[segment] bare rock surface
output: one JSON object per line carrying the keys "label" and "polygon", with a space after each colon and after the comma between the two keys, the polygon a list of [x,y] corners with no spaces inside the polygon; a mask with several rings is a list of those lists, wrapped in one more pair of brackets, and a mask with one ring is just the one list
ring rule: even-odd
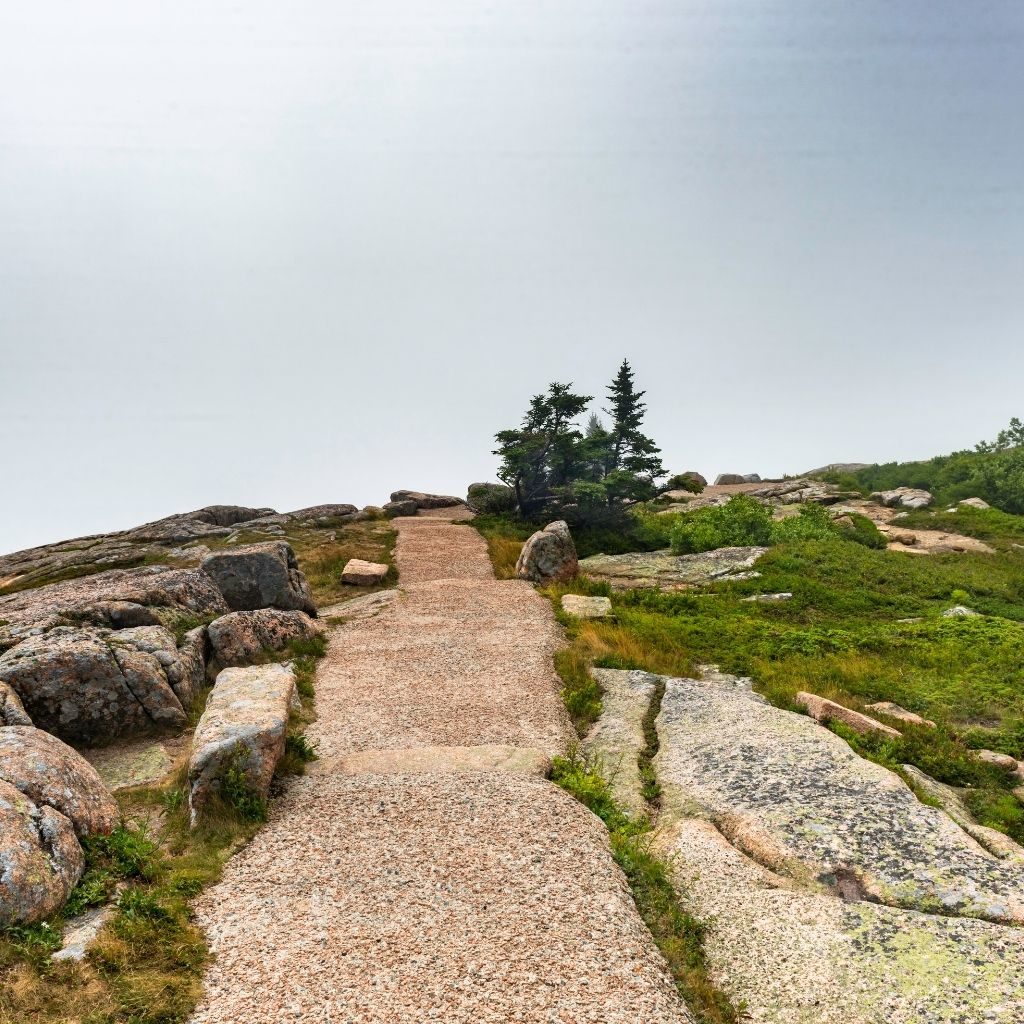
{"label": "bare rock surface", "polygon": [[886,491],[873,492],[870,497],[879,504],[889,507],[908,509],[920,509],[925,508],[932,504],[934,500],[933,496],[926,490],[902,486]]}
{"label": "bare rock surface", "polygon": [[311,618],[303,611],[267,608],[250,611],[233,612],[214,620],[207,628],[212,653],[220,667],[240,666],[253,662],[267,651],[281,652],[293,641],[308,640],[325,634],[325,627],[320,621]]}
{"label": "bare rock surface", "polygon": [[401,516],[415,516],[418,510],[418,506],[416,501],[412,499],[407,499],[396,501],[389,501],[382,506],[383,513],[389,518],[393,518]]}
{"label": "bare rock surface", "polygon": [[23,705],[17,693],[6,683],[0,682],[0,726],[31,726],[32,722]]}
{"label": "bare rock surface", "polygon": [[70,820],[51,806],[38,806],[10,783],[0,780],[0,927],[16,924],[30,924],[45,918],[62,906],[84,871],[85,857]]}
{"label": "bare rock surface", "polygon": [[592,669],[591,673],[602,689],[602,714],[583,741],[583,749],[600,763],[602,774],[608,779],[616,801],[636,817],[647,815],[649,808],[642,794],[642,783],[637,758],[646,745],[643,723],[654,695],[658,677],[646,672],[605,669]]}
{"label": "bare rock surface", "polygon": [[177,764],[186,760],[191,736],[187,733],[180,736],[160,739],[152,738],[135,738],[116,741],[101,747],[84,750],[82,754],[88,760],[107,787],[113,792],[138,786],[151,785],[165,780],[172,772]]}
{"label": "bare rock surface", "polygon": [[300,610],[315,616],[316,611],[305,576],[300,572],[292,547],[284,541],[270,541],[213,553],[203,560],[201,567],[214,581],[231,610],[252,610],[269,607],[285,610]]}
{"label": "bare rock surface", "polygon": [[241,768],[249,791],[265,799],[277,764],[283,754],[288,719],[295,691],[295,676],[291,669],[278,663],[244,668],[226,668],[219,674],[195,731],[188,767],[189,799],[193,823],[197,821],[212,795],[218,792],[225,771],[231,766]]}
{"label": "bare rock surface", "polygon": [[668,679],[657,726],[661,747],[654,761],[665,799],[681,813],[688,808],[713,820],[735,846],[775,872],[840,888],[846,884],[873,899],[893,906],[1014,923],[1024,923],[1024,871],[991,855],[940,810],[920,803],[899,776],[856,755],[844,741],[808,718],[754,700],[743,689],[708,685],[695,680]]}
{"label": "bare rock surface", "polygon": [[368,618],[373,617],[381,612],[400,596],[400,591],[396,589],[390,589],[372,593],[349,599],[327,606],[320,608],[320,616],[325,620],[337,618],[354,619]]}
{"label": "bare rock surface", "polygon": [[310,729],[322,757],[272,805],[270,821],[226,867],[222,881],[201,895],[195,909],[216,954],[193,1024],[274,1024],[287,1019],[406,1024],[435,1020],[452,1024],[588,1022],[595,1024],[681,1024],[691,1020],[610,856],[606,831],[595,815],[534,772],[547,754],[562,753],[574,734],[561,703],[550,656],[561,640],[549,606],[526,582],[493,580],[483,541],[473,530],[419,517],[399,520],[398,564],[404,593],[372,618],[349,621],[335,630],[317,681],[318,720]]}
{"label": "bare rock surface", "polygon": [[768,551],[768,547],[730,547],[696,554],[674,555],[669,550],[630,553],[618,555],[594,555],[579,561],[580,572],[595,579],[608,581],[614,589],[628,589],[640,587],[654,587],[668,590],[688,588],[705,583],[738,578],[748,578],[747,573],[760,557]]}
{"label": "bare rock surface", "polygon": [[866,705],[866,709],[909,724],[926,726],[930,728],[936,728],[936,723],[908,710],[893,702],[887,701],[883,701]]}
{"label": "bare rock surface", "polygon": [[190,694],[198,655],[190,645],[180,653],[171,634],[161,626],[147,626],[115,631],[91,628],[59,627],[27,639],[0,656],[0,681],[14,689],[35,725],[66,740],[88,744],[158,728],[181,729],[188,718],[176,688],[184,695]]}
{"label": "bare rock surface", "polygon": [[16,788],[38,807],[50,807],[70,821],[77,836],[108,834],[115,828],[120,816],[118,805],[91,764],[72,748],[55,737],[36,728],[15,726],[0,729],[0,779]]}
{"label": "bare rock surface", "polygon": [[569,580],[576,576],[578,569],[577,553],[568,525],[563,521],[559,520],[534,533],[524,544],[516,564],[517,578],[538,583]]}

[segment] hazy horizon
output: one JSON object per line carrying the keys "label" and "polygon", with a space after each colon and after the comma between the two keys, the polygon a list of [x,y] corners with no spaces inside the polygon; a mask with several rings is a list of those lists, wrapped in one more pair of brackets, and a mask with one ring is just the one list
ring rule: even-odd
{"label": "hazy horizon", "polygon": [[796,473],[827,462],[913,460],[973,446],[1024,413],[1019,384],[1024,370],[1024,7],[1006,0],[967,5],[951,0],[824,6],[807,0],[494,2],[249,4],[185,1],[170,9],[106,0],[85,9],[65,1],[0,11],[0,421],[5,453],[0,552],[116,529],[216,502],[291,509],[326,502],[379,503],[401,486],[460,493],[471,480],[494,479],[493,433],[518,423],[530,396],[559,379],[598,399],[622,358],[630,358],[649,407],[647,426],[671,471]]}

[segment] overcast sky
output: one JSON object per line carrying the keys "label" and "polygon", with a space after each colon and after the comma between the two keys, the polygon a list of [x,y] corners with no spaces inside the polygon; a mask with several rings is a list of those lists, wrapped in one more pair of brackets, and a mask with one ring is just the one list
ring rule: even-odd
{"label": "overcast sky", "polygon": [[0,551],[127,525],[214,502],[292,508],[324,502],[380,503],[399,486],[456,492],[494,474],[492,433],[517,423],[530,396],[556,379],[598,395],[625,355],[648,393],[648,426],[672,471],[794,473],[828,461],[910,459],[971,445],[1024,411],[1024,5],[1018,0],[464,0],[290,1],[50,0],[0,5],[0,428],[3,444]]}

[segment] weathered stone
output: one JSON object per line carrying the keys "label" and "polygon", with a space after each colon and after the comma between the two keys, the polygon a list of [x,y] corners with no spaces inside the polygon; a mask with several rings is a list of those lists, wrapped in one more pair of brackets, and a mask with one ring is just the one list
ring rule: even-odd
{"label": "weathered stone", "polygon": [[793,598],[792,592],[780,592],[778,593],[768,593],[751,595],[742,599],[741,602],[754,603],[777,603],[789,601]]}
{"label": "weathered stone", "polygon": [[761,477],[756,473],[752,474],[747,474],[743,475],[743,483],[761,483]]}
{"label": "weathered stone", "polygon": [[1012,773],[1017,771],[1018,767],[1018,761],[1013,757],[1003,753],[985,749],[975,750],[974,755],[978,760],[997,768]]}
{"label": "weathered stone", "polygon": [[612,604],[609,598],[601,596],[584,596],[572,594],[567,594],[562,597],[561,603],[563,611],[576,617],[588,619],[597,618],[606,618],[612,614]]}
{"label": "weathered stone", "polygon": [[84,871],[85,858],[71,822],[64,815],[48,806],[39,807],[12,785],[0,779],[0,927],[34,923],[47,917],[62,906]]}
{"label": "weathered stone", "polygon": [[745,572],[770,549],[766,547],[732,547],[695,554],[673,555],[671,551],[637,552],[611,556],[600,554],[583,559],[579,564],[580,571],[593,578],[608,581],[614,589],[656,587],[663,589],[684,589],[692,586],[730,579],[751,578],[759,574]]}
{"label": "weathered stone", "polygon": [[193,747],[188,766],[189,794],[192,824],[197,824],[204,807],[219,790],[224,773],[230,767],[238,767],[243,773],[246,786],[255,795],[266,799],[275,768],[283,753],[288,719],[295,692],[295,677],[291,669],[278,663],[246,668],[227,668],[219,674],[193,738]]}
{"label": "weathered stone", "polygon": [[608,780],[615,800],[633,815],[639,817],[648,814],[648,806],[642,791],[643,786],[637,757],[647,744],[643,724],[655,692],[658,677],[645,672],[604,669],[592,669],[591,674],[602,689],[602,714],[582,742],[585,752],[597,762],[603,775]]}
{"label": "weathered stone", "polygon": [[577,575],[578,561],[574,543],[568,525],[563,521],[555,521],[533,535],[525,542],[516,564],[516,574],[517,578],[539,583],[570,580]]}
{"label": "weathered stone", "polygon": [[957,605],[943,611],[941,617],[948,618],[962,618],[979,617],[980,613],[968,607],[961,605]]}
{"label": "weathered stone", "polygon": [[373,593],[350,599],[325,607],[320,610],[321,617],[325,619],[338,617],[348,620],[357,620],[375,617],[391,605],[399,596],[399,590],[391,589]]}
{"label": "weathered stone", "polygon": [[309,639],[325,634],[325,626],[319,621],[311,618],[303,612],[294,610],[260,609],[261,610],[232,612],[213,621],[207,629],[213,654],[219,666],[223,667],[243,665],[255,661],[266,651],[283,651],[292,641]]}
{"label": "weathered stone", "polygon": [[76,834],[81,837],[96,834],[110,834],[120,818],[118,805],[92,766],[76,751],[55,737],[36,728],[15,726],[0,729],[0,779],[13,786],[39,807],[48,806],[59,812],[71,822]]}
{"label": "weathered stone", "polygon": [[958,506],[963,506],[980,510],[986,510],[991,508],[991,505],[982,499],[977,497],[973,497],[971,498],[963,499],[958,502]]}
{"label": "weathered stone", "polygon": [[896,507],[908,509],[918,509],[925,508],[933,503],[933,496],[928,492],[922,489],[906,487],[900,487],[886,491],[874,492],[869,496],[879,504],[889,507]]}
{"label": "weathered stone", "polygon": [[467,490],[467,504],[479,512],[492,513],[510,511],[516,507],[516,498],[514,489],[504,484],[484,482],[471,483]]}
{"label": "weathered stone", "polygon": [[26,712],[18,695],[11,686],[4,682],[0,682],[0,726],[29,726],[33,724],[30,717]]}
{"label": "weathered stone", "polygon": [[116,741],[104,746],[85,749],[82,753],[96,771],[103,783],[112,793],[140,786],[157,784],[168,778],[174,769],[176,757],[185,751],[192,738],[188,735],[161,739],[147,737]]}
{"label": "weathered stone", "polygon": [[387,502],[382,508],[385,515],[389,518],[394,518],[402,516],[415,516],[418,510],[418,506],[414,500],[409,499],[407,500]]}
{"label": "weathered stone", "polygon": [[746,482],[745,476],[740,474],[730,473],[724,473],[718,475],[715,480],[714,486],[720,486],[741,484]]}
{"label": "weathered stone", "polygon": [[431,509],[452,507],[465,504],[463,499],[453,496],[432,494],[411,490],[397,490],[390,495],[390,502],[396,502],[410,500],[415,502],[418,509]]}
{"label": "weathered stone", "polygon": [[883,701],[866,705],[866,710],[871,710],[901,721],[916,725],[922,725],[931,728],[936,728],[936,722],[928,720],[892,702]]}
{"label": "weathered stone", "polygon": [[185,724],[187,715],[169,680],[181,670],[173,638],[163,627],[141,627],[117,632],[91,628],[58,627],[27,639],[0,656],[0,681],[12,687],[36,726],[63,738],[89,744],[153,729],[154,724],[177,729]]}
{"label": "weathered stone", "polygon": [[370,586],[381,585],[386,582],[386,578],[389,571],[389,566],[382,563],[373,563],[361,559],[353,558],[348,561],[343,569],[341,577],[342,583],[360,586]]}
{"label": "weathered stone", "polygon": [[51,955],[51,960],[58,962],[65,961],[80,962],[84,960],[89,949],[105,926],[114,916],[116,909],[112,906],[103,906],[90,909],[67,923],[62,938],[62,948]]}
{"label": "weathered stone", "polygon": [[208,642],[206,627],[199,626],[185,633],[177,652],[178,658],[178,669],[173,672],[168,669],[168,679],[183,708],[190,709],[196,698],[205,686],[206,676],[206,657]]}
{"label": "weathered stone", "polygon": [[663,805],[679,813],[699,813],[713,820],[733,845],[767,868],[807,885],[815,881],[841,889],[845,879],[854,879],[858,893],[893,906],[978,917],[1000,922],[1024,923],[1024,869],[993,858],[940,810],[920,803],[897,774],[857,756],[843,740],[804,717],[755,700],[745,691],[682,679],[668,679],[656,727],[661,745],[654,764],[663,790]]}
{"label": "weathered stone", "polygon": [[300,571],[292,548],[285,541],[272,541],[242,547],[232,551],[216,552],[203,560],[201,568],[214,580],[231,610],[252,610],[273,606],[283,610],[300,610],[315,616],[316,611],[305,576]]}
{"label": "weathered stone", "polygon": [[811,718],[820,723],[832,721],[839,722],[857,732],[863,734],[878,733],[895,737],[902,735],[898,730],[828,699],[808,692],[800,691],[795,695],[794,702],[806,709]]}
{"label": "weathered stone", "polygon": [[301,509],[286,514],[284,518],[288,521],[320,527],[330,526],[336,521],[352,521],[352,517],[358,513],[357,506],[346,503],[337,503],[333,504],[324,504]]}

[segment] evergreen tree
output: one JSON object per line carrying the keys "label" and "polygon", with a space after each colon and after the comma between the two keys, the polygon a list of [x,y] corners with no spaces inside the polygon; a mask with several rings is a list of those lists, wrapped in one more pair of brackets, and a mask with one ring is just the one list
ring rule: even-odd
{"label": "evergreen tree", "polygon": [[654,480],[667,474],[660,460],[660,450],[651,439],[640,430],[646,411],[646,404],[641,400],[646,392],[636,390],[634,383],[634,374],[628,362],[624,359],[614,379],[608,387],[608,399],[610,407],[604,411],[611,417],[611,465],[608,473],[620,471],[647,479],[652,485]]}

